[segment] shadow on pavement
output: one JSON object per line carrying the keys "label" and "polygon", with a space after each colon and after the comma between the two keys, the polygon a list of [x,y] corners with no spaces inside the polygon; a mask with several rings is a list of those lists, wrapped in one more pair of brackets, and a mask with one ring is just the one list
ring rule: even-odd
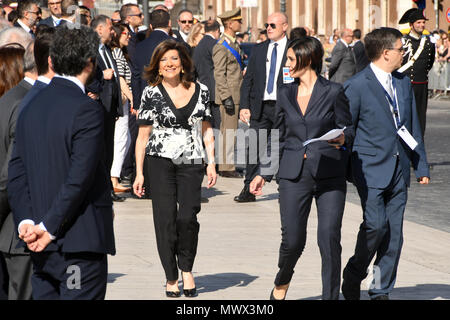
{"label": "shadow on pavement", "polygon": [[195,277],[195,281],[198,293],[200,294],[203,293],[212,292],[229,288],[234,287],[245,287],[259,277],[254,276],[243,273],[220,273],[218,274],[214,274]]}
{"label": "shadow on pavement", "polygon": [[127,274],[119,273],[109,273],[107,279],[107,283],[113,283],[117,280],[116,279],[126,275]]}

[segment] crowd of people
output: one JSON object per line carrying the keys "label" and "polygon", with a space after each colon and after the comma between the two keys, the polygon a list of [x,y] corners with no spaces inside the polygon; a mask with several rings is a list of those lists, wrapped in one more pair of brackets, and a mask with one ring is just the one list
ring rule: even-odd
{"label": "crowd of people", "polygon": [[[408,10],[401,20],[410,24],[411,32],[405,35],[392,28],[374,29],[362,39],[361,30],[335,30],[331,39],[316,37],[312,28],[291,26],[285,13],[275,12],[269,15],[259,38],[247,56],[240,48],[250,34],[242,33],[242,15],[239,7],[221,14],[217,20],[198,21],[190,10],[184,9],[177,13],[177,28],[172,27],[171,12],[163,5],[155,6],[149,14],[150,25],[143,27],[143,13],[138,5],[126,4],[110,16],[92,16],[90,10],[73,0],[49,0],[47,10],[40,9],[36,0],[21,0],[15,10],[3,10],[0,19],[0,162],[1,169],[0,196],[0,295],[13,299],[103,299],[107,289],[107,254],[115,254],[112,201],[125,202],[124,193],[130,193],[137,199],[152,199],[157,248],[165,274],[167,297],[181,297],[178,282],[180,269],[185,297],[195,297],[197,293],[192,271],[197,249],[199,229],[197,218],[202,202],[208,202],[201,189],[205,174],[207,188],[213,187],[218,177],[243,179],[243,189],[233,198],[236,203],[255,201],[265,183],[275,179],[279,185],[282,234],[278,272],[269,298],[278,300],[285,299],[296,264],[305,246],[307,222],[313,197],[318,207],[318,241],[322,262],[322,299],[338,299],[341,281],[341,257],[340,234],[347,182],[353,182],[358,189],[364,214],[354,254],[345,267],[342,291],[346,299],[359,299],[361,282],[374,255],[381,274],[381,285],[368,291],[372,299],[387,299],[394,285],[402,243],[402,225],[412,164],[418,182],[428,185],[430,177],[423,140],[425,134],[427,75],[435,59],[435,52],[445,59],[449,54],[423,34],[426,17],[417,9]],[[236,133],[240,122],[247,125],[253,151],[246,152],[245,177],[236,164]],[[75,265],[82,270],[81,286],[67,288],[68,268]],[[338,135],[326,141],[305,143],[333,129],[341,129]],[[441,42],[448,47],[448,34],[440,34]],[[264,157],[269,157],[279,165],[268,164]],[[270,133],[276,133],[278,138],[274,144]],[[42,20],[43,11],[51,13]]]}

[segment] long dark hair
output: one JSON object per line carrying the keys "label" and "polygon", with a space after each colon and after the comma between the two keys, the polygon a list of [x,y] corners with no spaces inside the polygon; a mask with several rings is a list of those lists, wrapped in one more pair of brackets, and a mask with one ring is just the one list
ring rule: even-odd
{"label": "long dark hair", "polygon": [[129,57],[127,49],[125,46],[121,48],[120,45],[120,38],[122,33],[126,30],[131,34],[131,31],[128,25],[123,23],[115,23],[117,24],[113,24],[114,35],[110,43],[112,49],[115,48],[120,48],[122,51],[127,61],[129,61]]}
{"label": "long dark hair", "polygon": [[194,81],[194,70],[193,63],[190,57],[187,47],[183,43],[170,39],[162,42],[156,47],[151,58],[149,65],[144,68],[143,77],[147,81],[149,85],[155,86],[160,84],[164,78],[159,74],[159,64],[161,59],[165,53],[171,50],[177,50],[181,61],[183,71],[180,75],[182,84],[187,90],[190,86],[190,83]]}
{"label": "long dark hair", "polygon": [[19,44],[14,43],[4,46],[0,48],[0,97],[9,90],[20,82],[24,76],[24,59],[25,49]]}

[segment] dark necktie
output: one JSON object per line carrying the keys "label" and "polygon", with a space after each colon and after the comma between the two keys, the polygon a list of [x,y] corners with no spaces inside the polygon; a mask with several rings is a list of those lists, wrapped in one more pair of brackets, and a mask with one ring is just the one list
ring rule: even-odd
{"label": "dark necktie", "polygon": [[270,64],[269,75],[268,83],[267,87],[267,91],[269,94],[273,92],[274,83],[276,70],[277,54],[277,43],[274,43],[274,47],[272,51]]}

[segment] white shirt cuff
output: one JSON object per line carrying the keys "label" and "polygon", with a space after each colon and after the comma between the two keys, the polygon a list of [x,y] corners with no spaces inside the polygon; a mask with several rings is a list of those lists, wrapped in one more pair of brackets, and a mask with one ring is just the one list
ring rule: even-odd
{"label": "white shirt cuff", "polygon": [[[42,221],[39,225],[39,228],[44,231],[47,232],[48,232],[43,223]],[[49,233],[50,238],[51,240],[55,240],[56,238],[56,237]]]}
{"label": "white shirt cuff", "polygon": [[20,234],[20,229],[22,225],[26,224],[30,224],[34,226],[35,224],[35,222],[33,220],[29,219],[24,219],[26,220],[22,220],[19,224],[18,229],[18,234]]}

